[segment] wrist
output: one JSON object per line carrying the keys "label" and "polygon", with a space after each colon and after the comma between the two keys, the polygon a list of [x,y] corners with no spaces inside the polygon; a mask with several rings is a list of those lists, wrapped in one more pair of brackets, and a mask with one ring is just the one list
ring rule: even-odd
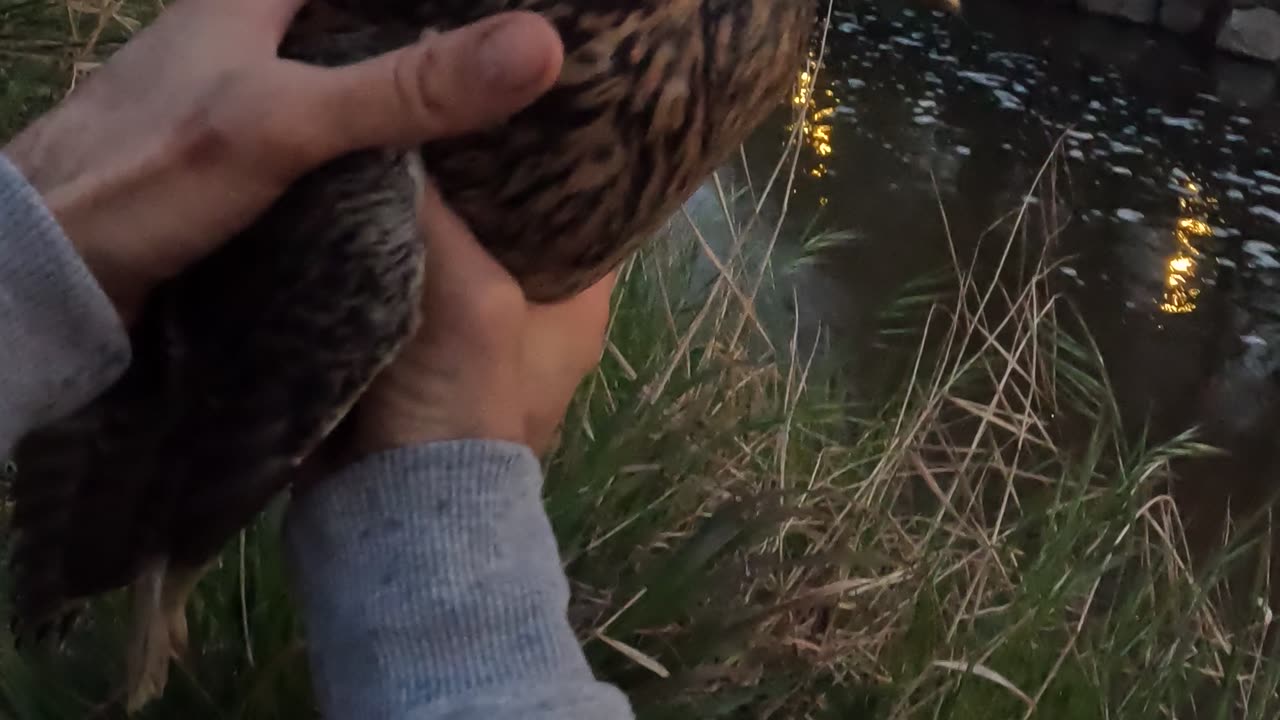
{"label": "wrist", "polygon": [[54,159],[42,157],[38,140],[39,133],[30,128],[3,148],[3,153],[16,170],[22,175],[41,198],[50,214],[124,322],[131,323],[141,306],[152,284],[132,271],[132,266],[112,244],[103,240],[113,222],[110,217],[99,217],[100,212],[109,202],[101,191],[94,191],[95,182],[92,178],[82,179],[69,172]]}
{"label": "wrist", "polygon": [[[457,363],[462,354],[446,354],[444,359],[420,350],[439,345],[414,343],[407,346],[394,363],[375,382],[354,412],[351,442],[355,455],[361,457],[383,451],[456,440],[493,440],[528,445],[523,414],[519,411],[521,395],[505,373],[488,366],[484,359]],[[461,352],[455,344],[451,349],[456,353]]]}
{"label": "wrist", "polygon": [[441,407],[418,407],[388,412],[388,408],[383,407],[359,418],[355,440],[356,455],[362,457],[386,451],[457,441],[486,441],[508,443],[529,447],[521,422],[504,420],[501,414],[485,417],[469,413],[450,412]]}
{"label": "wrist", "polygon": [[4,226],[0,231],[0,287],[4,288],[0,305],[0,345],[6,354],[5,371],[0,378],[0,396],[7,402],[0,423],[0,442],[75,412],[97,396],[122,374],[130,361],[128,337],[116,311],[40,197],[8,155],[0,157],[0,194],[4,199]]}

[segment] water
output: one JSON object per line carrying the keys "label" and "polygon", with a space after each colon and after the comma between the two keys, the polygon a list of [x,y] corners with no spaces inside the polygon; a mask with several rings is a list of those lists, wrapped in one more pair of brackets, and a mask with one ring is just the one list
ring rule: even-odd
{"label": "water", "polygon": [[[824,322],[853,348],[873,343],[876,312],[909,280],[948,263],[942,205],[953,237],[962,250],[1002,216],[1022,205],[1057,142],[1065,155],[1057,247],[1072,258],[1056,279],[1082,313],[1105,358],[1125,414],[1165,435],[1201,423],[1214,441],[1239,451],[1231,487],[1243,494],[1278,486],[1280,423],[1280,102],[1275,71],[1224,57],[1200,58],[1171,38],[1102,19],[987,0],[968,4],[960,19],[917,5],[844,0],[832,24],[827,65],[809,106],[811,126],[790,213],[804,224],[852,231],[855,241],[825,254],[809,290]],[[760,141],[777,142],[778,129]]]}

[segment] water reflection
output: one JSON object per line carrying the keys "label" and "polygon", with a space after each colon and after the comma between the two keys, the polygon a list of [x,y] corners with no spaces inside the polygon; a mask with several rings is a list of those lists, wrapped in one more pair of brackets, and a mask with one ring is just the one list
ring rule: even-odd
{"label": "water reflection", "polygon": [[[829,173],[828,160],[834,153],[834,121],[837,109],[832,103],[835,99],[834,89],[825,86],[814,93],[814,69],[819,65],[815,52],[811,50],[807,67],[799,72],[797,94],[793,99],[793,105],[797,108],[803,108],[802,123],[802,134],[805,143],[812,152],[805,157],[806,164],[801,173],[816,180],[822,179]],[[825,103],[819,104],[815,96],[821,94]],[[828,199],[824,197],[818,202],[824,206],[828,203]]]}
{"label": "water reflection", "polygon": [[1170,259],[1166,287],[1163,300],[1159,306],[1162,311],[1172,314],[1180,314],[1192,312],[1196,308],[1195,299],[1199,294],[1199,288],[1190,286],[1194,280],[1195,260],[1188,256],[1179,254]]}
{"label": "water reflection", "polygon": [[1214,237],[1215,231],[1208,221],[1211,211],[1217,207],[1217,200],[1206,195],[1203,186],[1189,178],[1183,178],[1179,189],[1182,195],[1177,200],[1180,212],[1175,224],[1173,234],[1176,244],[1176,251],[1168,260],[1165,287],[1158,308],[1166,314],[1185,314],[1195,311],[1203,286],[1198,274],[1200,267],[1200,258],[1205,256],[1199,245],[1204,239]]}
{"label": "water reflection", "polygon": [[[1032,192],[1031,222],[1057,229],[1057,248],[1071,257],[1059,278],[1103,353],[1121,406],[1133,421],[1166,435],[1200,423],[1215,442],[1254,453],[1233,472],[1262,487],[1280,472],[1273,427],[1280,419],[1280,113],[1274,71],[1246,66],[1223,56],[1206,61],[1138,29],[1073,13],[970,0],[961,19],[896,0],[844,0],[832,27],[825,67],[813,90],[796,95],[795,106],[804,108],[804,154],[790,208],[795,236],[815,229],[848,230],[858,240],[827,251],[817,279],[805,285],[835,337],[858,349],[875,343],[875,314],[904,284],[950,263],[952,248],[967,257],[996,221],[1024,203],[1053,148],[1061,146],[1063,183]],[[776,145],[777,131],[762,138],[761,157]],[[811,68],[800,71],[807,88]]]}
{"label": "water reflection", "polygon": [[827,272],[846,289],[828,302],[834,317],[856,327],[890,289],[949,260],[946,233],[966,251],[998,219],[1021,204],[1038,179],[1046,157],[1061,140],[1068,183],[1051,191],[1069,221],[1059,240],[1064,251],[1077,257],[1063,275],[1089,305],[1112,300],[1116,305],[1096,308],[1103,326],[1124,320],[1113,340],[1118,347],[1133,342],[1132,324],[1145,321],[1169,336],[1196,334],[1199,312],[1212,302],[1221,273],[1276,263],[1270,241],[1280,234],[1280,186],[1273,148],[1280,125],[1280,106],[1273,101],[1249,109],[1215,94],[1221,81],[1177,47],[1161,47],[1140,30],[1126,34],[1113,24],[1044,12],[1021,14],[1005,2],[992,12],[979,3],[967,3],[963,19],[910,5],[844,2],[834,21],[824,71],[810,92],[812,66],[798,71],[804,89],[793,100],[803,111],[804,154],[792,207],[801,224],[850,230],[865,241],[833,253]]}

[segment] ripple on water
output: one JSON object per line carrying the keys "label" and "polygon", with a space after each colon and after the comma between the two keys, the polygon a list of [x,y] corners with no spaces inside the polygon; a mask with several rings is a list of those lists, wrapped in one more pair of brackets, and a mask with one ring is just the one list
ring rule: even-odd
{"label": "ripple on water", "polygon": [[1110,140],[1110,148],[1112,153],[1122,155],[1136,155],[1140,156],[1145,154],[1142,148],[1124,143],[1116,140]]}
{"label": "ripple on water", "polygon": [[1203,129],[1203,123],[1198,119],[1191,117],[1179,117],[1166,115],[1162,115],[1161,120],[1162,124],[1167,127],[1181,129],[1191,131],[1197,131]]}
{"label": "ripple on water", "polygon": [[1008,84],[1009,80],[1004,76],[988,73],[967,70],[957,72],[955,76],[966,79],[989,88],[1003,88]]}
{"label": "ripple on water", "polygon": [[1280,212],[1267,206],[1257,205],[1249,207],[1248,211],[1251,215],[1268,220],[1276,224],[1280,224]]}
{"label": "ripple on water", "polygon": [[1242,243],[1242,249],[1249,257],[1251,267],[1272,269],[1280,267],[1280,262],[1275,258],[1276,248],[1270,244],[1253,240]]}
{"label": "ripple on water", "polygon": [[1258,185],[1257,181],[1240,175],[1231,169],[1227,171],[1216,171],[1211,175],[1215,178],[1227,183],[1248,188],[1253,188]]}
{"label": "ripple on water", "polygon": [[1002,109],[1013,110],[1024,110],[1025,107],[1022,101],[1015,95],[1003,89],[993,89],[992,92]]}
{"label": "ripple on water", "polygon": [[[1069,181],[1059,186],[1074,222],[1060,235],[1062,247],[1071,254],[1103,253],[1063,275],[1089,282],[1111,269],[1113,277],[1156,278],[1143,311],[1160,312],[1160,296],[1172,278],[1207,293],[1201,301],[1179,307],[1180,323],[1193,321],[1214,286],[1217,272],[1230,272],[1230,257],[1246,245],[1239,272],[1280,270],[1280,253],[1269,243],[1280,221],[1280,164],[1269,163],[1276,134],[1258,109],[1238,105],[1229,94],[1169,67],[1142,67],[1151,54],[1122,67],[1098,55],[1080,60],[1078,36],[1070,31],[1030,40],[1011,26],[1000,39],[976,31],[969,21],[872,5],[871,0],[847,0],[846,6],[869,11],[843,15],[832,40],[828,98],[814,98],[831,135],[813,161],[823,200],[842,194],[849,202],[831,202],[827,211],[841,213],[833,222],[884,229],[891,234],[918,221],[920,203],[934,205],[938,191],[980,232],[992,216],[1000,216],[1024,197],[1054,147],[1070,159]],[[1197,257],[1185,273],[1169,263]],[[1131,249],[1117,261],[1116,246]]]}

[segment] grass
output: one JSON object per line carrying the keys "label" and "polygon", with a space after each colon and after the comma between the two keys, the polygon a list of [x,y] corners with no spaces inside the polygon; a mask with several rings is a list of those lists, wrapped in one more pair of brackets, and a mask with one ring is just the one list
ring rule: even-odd
{"label": "grass", "polygon": [[45,0],[0,0],[0,138],[10,137],[31,118],[51,106],[75,85],[77,79],[97,66],[102,59],[154,16],[160,1],[142,3],[134,0],[69,0],[65,2]]}
{"label": "grass", "polygon": [[[884,350],[860,349],[883,380],[871,393],[852,381],[828,337],[807,327],[789,307],[792,290],[840,233],[813,233],[809,244],[776,246],[794,144],[786,148],[772,183],[729,172],[695,199],[651,247],[629,263],[617,294],[608,353],[572,408],[559,449],[548,462],[546,499],[575,593],[570,615],[596,672],[627,691],[642,718],[1040,718],[1070,720],[1101,718],[1273,718],[1280,709],[1280,670],[1271,629],[1269,555],[1243,531],[1209,558],[1194,558],[1167,486],[1181,464],[1210,452],[1188,435],[1157,444],[1122,428],[1101,362],[1050,283],[1052,220],[1023,208],[984,240],[983,264],[961,256],[940,274],[908,288],[882,314]],[[169,695],[142,715],[153,718],[296,718],[316,716],[304,657],[305,637],[288,594],[274,510],[232,547],[200,590],[191,614],[195,652],[174,678]],[[113,697],[120,673],[121,607],[112,598],[62,657],[21,658],[0,649],[0,716],[17,720],[124,717]],[[1049,164],[1037,191],[1051,196],[1054,168]]]}

